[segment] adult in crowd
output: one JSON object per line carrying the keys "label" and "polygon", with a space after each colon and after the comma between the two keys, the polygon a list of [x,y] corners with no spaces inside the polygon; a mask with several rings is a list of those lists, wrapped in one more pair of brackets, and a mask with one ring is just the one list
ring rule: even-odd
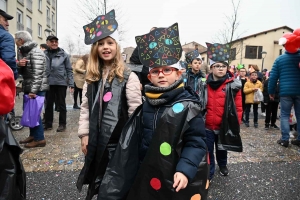
{"label": "adult in crowd", "polygon": [[5,121],[6,114],[12,110],[14,106],[16,93],[15,80],[17,77],[17,70],[15,54],[15,47],[14,40],[11,34],[7,32],[9,24],[8,21],[14,18],[2,10],[0,10],[0,56],[1,60],[0,89],[1,87],[0,96],[0,165],[0,172],[1,176],[0,187],[0,199],[26,199],[26,177],[20,156],[22,150],[16,141],[10,129]]}
{"label": "adult in crowd", "polygon": [[8,20],[12,20],[13,18],[12,16],[7,14],[7,13],[0,9],[0,59],[2,59],[12,70],[14,74],[14,78],[17,79],[18,74],[16,62],[16,57],[15,48],[14,39],[10,33],[8,32],[8,28],[9,24]]}
{"label": "adult in crowd", "polygon": [[245,98],[246,100],[245,95],[245,94],[243,90],[245,84],[248,80],[246,76],[246,72],[247,73],[245,68],[241,65],[240,66],[242,67],[238,68],[239,77],[238,75],[237,79],[239,79],[241,81],[242,87],[241,93],[242,97],[242,109],[243,107],[242,115],[242,119],[241,119],[244,124],[246,121],[244,117],[244,113],[246,109]]}
{"label": "adult in crowd", "polygon": [[[25,31],[20,31],[15,33],[15,42],[19,50],[18,58],[21,60],[26,60],[26,62],[18,62],[19,72],[23,76],[23,81],[22,85],[24,94],[29,96],[30,98],[34,98],[37,96],[45,96],[45,92],[49,89],[46,73],[46,62],[45,55],[42,50],[38,48],[38,44],[32,41],[32,37],[29,32]],[[20,144],[25,144],[25,148],[43,147],[47,144],[44,135],[44,131],[41,118],[40,116],[39,125],[30,129],[30,133],[28,137],[20,142]]]}
{"label": "adult in crowd", "polygon": [[46,98],[47,103],[45,111],[45,119],[44,130],[51,130],[53,121],[53,105],[56,97],[56,103],[59,110],[59,125],[56,132],[64,132],[66,129],[66,124],[67,124],[66,120],[67,116],[66,103],[66,96],[67,88],[69,87],[71,92],[75,91],[74,90],[74,84],[72,68],[68,54],[61,48],[58,47],[58,38],[53,35],[47,37],[47,44],[49,49],[44,51],[46,58],[46,64],[47,68],[46,73],[47,73],[48,81],[50,87],[47,93]]}
{"label": "adult in crowd", "polygon": [[42,44],[40,44],[40,48],[43,52],[44,51],[48,49],[48,45],[44,43]]}
{"label": "adult in crowd", "polygon": [[89,56],[87,53],[86,55],[84,55],[79,59],[78,59],[74,65],[73,71],[74,75],[74,103],[73,108],[76,109],[80,109],[80,108],[77,103],[78,93],[79,95],[79,101],[81,106],[82,100],[82,93],[83,87],[85,80],[86,68]]}
{"label": "adult in crowd", "polygon": [[[282,146],[287,147],[289,146],[289,140],[290,136],[289,134],[290,130],[289,123],[289,119],[291,111],[292,106],[294,105],[295,113],[296,118],[299,123],[300,119],[300,88],[299,90],[300,82],[300,50],[294,52],[290,52],[286,49],[287,51],[276,59],[273,65],[269,79],[268,86],[268,90],[271,100],[275,100],[276,89],[278,80],[280,81],[279,85],[280,107],[280,118],[281,138],[276,142]],[[297,126],[298,138],[290,142],[294,145],[300,146],[300,126]]]}

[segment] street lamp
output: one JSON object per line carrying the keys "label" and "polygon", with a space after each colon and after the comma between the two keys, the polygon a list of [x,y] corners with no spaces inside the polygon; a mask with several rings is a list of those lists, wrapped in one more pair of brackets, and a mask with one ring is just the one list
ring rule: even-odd
{"label": "street lamp", "polygon": [[46,30],[45,28],[44,33],[47,38],[50,34],[51,36],[52,30],[48,29],[47,29]]}
{"label": "street lamp", "polygon": [[262,63],[261,72],[263,72],[263,70],[264,60],[267,54],[267,52],[265,51],[263,51],[261,52],[262,56]]}

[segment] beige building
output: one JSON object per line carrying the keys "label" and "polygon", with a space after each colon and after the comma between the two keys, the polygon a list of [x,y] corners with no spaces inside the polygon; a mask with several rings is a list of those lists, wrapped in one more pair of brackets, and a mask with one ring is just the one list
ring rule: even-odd
{"label": "beige building", "polygon": [[[278,41],[284,33],[294,32],[292,28],[285,26],[274,28],[275,29],[268,30],[247,36],[234,41],[233,42],[232,51],[234,55],[230,64],[231,65],[244,64],[247,68],[249,64],[254,64],[258,65],[260,70],[262,69],[262,63],[264,68],[271,70],[273,64],[276,58],[284,52],[284,47],[278,44]],[[201,56],[207,58],[207,52],[201,52]]]}
{"label": "beige building", "polygon": [[57,36],[57,0],[0,0],[0,8],[6,12],[14,17],[13,19],[9,21],[9,32],[13,35],[18,31],[25,30],[31,33],[33,40],[40,44],[46,42],[46,35],[48,36],[50,33]]}
{"label": "beige building", "polygon": [[130,63],[130,58],[135,48],[133,47],[127,47],[123,49],[122,55],[125,62],[126,63]]}

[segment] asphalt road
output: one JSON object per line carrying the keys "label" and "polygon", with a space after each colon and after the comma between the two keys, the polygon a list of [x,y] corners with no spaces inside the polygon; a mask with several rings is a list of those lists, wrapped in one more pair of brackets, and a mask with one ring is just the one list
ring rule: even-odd
{"label": "asphalt road", "polygon": [[[275,162],[245,163],[229,164],[228,167],[230,171],[229,176],[225,177],[216,174],[209,188],[209,199],[214,200],[300,200],[300,162],[297,161],[293,162]],[[79,171],[60,171],[58,172],[51,171],[47,172],[35,172],[27,173],[27,200],[66,200],[85,199],[86,188],[80,194],[77,190],[75,185]],[[218,169],[216,171],[218,174]]]}

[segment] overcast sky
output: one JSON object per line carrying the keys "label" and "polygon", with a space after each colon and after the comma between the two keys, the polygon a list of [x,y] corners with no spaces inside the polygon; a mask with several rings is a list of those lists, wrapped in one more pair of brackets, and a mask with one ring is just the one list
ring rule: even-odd
{"label": "overcast sky", "polygon": [[[205,46],[205,42],[215,42],[216,35],[220,30],[224,28],[224,23],[226,20],[225,15],[232,15],[232,9],[231,0],[138,0],[107,0],[108,4],[112,3],[122,9],[122,20],[119,20],[119,26],[123,26],[126,30],[125,40],[121,42],[122,48],[130,46],[136,47],[134,37],[149,32],[151,27],[167,27],[178,21],[181,44],[195,41]],[[239,19],[240,25],[238,31],[243,36],[245,36],[282,26],[288,26],[294,29],[300,28],[300,0],[241,0],[239,12]],[[79,34],[83,43],[84,32],[81,27],[87,23],[83,22],[80,26],[82,19],[74,6],[74,2],[79,0],[58,0],[58,36],[60,40],[60,46],[65,47],[64,38],[71,37],[74,41],[79,39]]]}

